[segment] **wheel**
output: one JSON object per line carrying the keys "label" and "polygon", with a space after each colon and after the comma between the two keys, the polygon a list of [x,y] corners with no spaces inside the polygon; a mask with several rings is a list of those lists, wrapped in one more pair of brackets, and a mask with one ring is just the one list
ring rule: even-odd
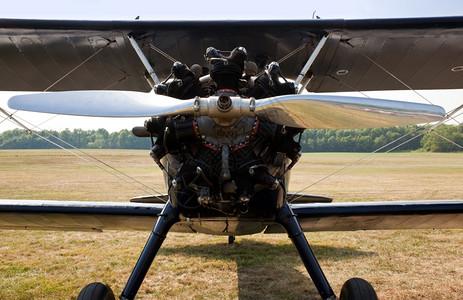
{"label": "wheel", "polygon": [[378,300],[376,293],[373,288],[371,284],[365,280],[360,278],[351,278],[345,282],[341,290],[340,300]]}
{"label": "wheel", "polygon": [[87,285],[82,289],[77,298],[77,300],[115,300],[115,297],[113,292],[109,286],[105,284],[98,282],[94,282]]}
{"label": "wheel", "polygon": [[235,236],[228,236],[228,244],[233,244],[235,240]]}

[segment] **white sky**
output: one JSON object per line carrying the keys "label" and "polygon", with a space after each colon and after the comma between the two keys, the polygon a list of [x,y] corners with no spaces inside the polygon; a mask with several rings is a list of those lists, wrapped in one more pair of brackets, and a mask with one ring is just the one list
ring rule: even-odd
{"label": "white sky", "polygon": [[[463,1],[459,0],[388,0],[312,1],[308,0],[278,1],[248,1],[239,0],[225,1],[179,0],[175,1],[115,0],[57,0],[25,1],[13,0],[15,1],[2,1],[0,18],[50,19],[101,20],[132,20],[139,15],[141,20],[198,20],[211,19],[215,20],[230,19],[311,19],[314,12],[322,19],[355,19],[454,16],[463,15]],[[56,129],[75,128],[94,129],[103,127],[112,132],[124,128],[130,129],[134,126],[139,126],[143,124],[143,120],[125,119],[102,119],[62,116],[58,116],[40,126],[44,129]],[[454,90],[450,91],[426,91],[420,92],[434,104],[442,105],[447,111],[463,104],[463,90]],[[404,92],[366,93],[372,97],[427,103],[410,91]],[[37,125],[50,118],[50,115],[18,112],[18,116]],[[8,130],[17,127],[8,121],[0,114],[0,131]],[[0,93],[0,107],[9,111],[6,103],[11,94],[7,93]],[[462,122],[463,116],[457,119]]]}
{"label": "white sky", "polygon": [[310,19],[315,10],[322,19],[337,18],[351,19],[356,18],[379,18],[440,16],[454,16],[463,14],[463,2],[459,0],[370,0],[314,1],[308,0],[276,1],[272,0],[266,1],[233,0],[229,1],[193,0],[160,1],[152,0],[148,1],[144,0],[58,0],[24,1],[17,0],[13,1],[2,1],[1,12],[1,17],[6,18],[87,19],[116,20],[131,20],[138,16],[143,20],[156,20],[163,19],[172,20],[195,19]]}

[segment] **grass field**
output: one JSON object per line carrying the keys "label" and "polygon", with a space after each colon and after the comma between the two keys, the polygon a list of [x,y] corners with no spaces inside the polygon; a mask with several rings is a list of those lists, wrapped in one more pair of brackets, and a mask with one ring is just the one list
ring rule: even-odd
{"label": "grass field", "polygon": [[[225,237],[170,233],[139,292],[138,299],[318,299],[317,293],[304,268],[296,251],[286,235],[257,235],[238,237],[235,245],[228,245]],[[352,277],[362,277],[370,281],[376,289],[380,299],[463,299],[463,230],[410,230],[404,231],[327,232],[306,234],[334,291],[338,293],[344,281]],[[110,232],[98,233],[76,232],[46,232],[8,231],[2,230],[0,241],[0,299],[74,299],[82,287],[91,281],[102,281],[111,285],[117,295],[121,292],[148,236],[148,232]],[[296,192],[310,185],[305,193],[331,196],[337,201],[416,200],[434,199],[463,199],[463,154],[400,153],[370,156],[360,162],[312,186],[317,181],[364,156],[365,154],[316,153],[304,155],[292,174],[290,191]],[[142,190],[109,174],[112,170],[105,167],[106,172],[66,152],[55,150],[34,150],[14,151],[0,150],[0,198],[102,201],[128,201],[129,197],[151,193],[146,188]],[[147,151],[95,150],[90,154],[160,192],[164,192],[161,173],[149,157]]]}

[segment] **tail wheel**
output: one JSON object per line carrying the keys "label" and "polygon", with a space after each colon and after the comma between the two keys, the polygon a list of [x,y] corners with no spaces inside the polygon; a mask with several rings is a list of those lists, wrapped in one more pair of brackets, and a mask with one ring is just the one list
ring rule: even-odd
{"label": "tail wheel", "polygon": [[376,293],[373,288],[371,284],[367,281],[363,279],[359,278],[351,278],[345,282],[341,290],[340,300],[378,300]]}
{"label": "tail wheel", "polygon": [[79,294],[77,298],[77,300],[115,300],[115,297],[113,292],[109,286],[105,284],[98,282],[93,282],[84,287]]}

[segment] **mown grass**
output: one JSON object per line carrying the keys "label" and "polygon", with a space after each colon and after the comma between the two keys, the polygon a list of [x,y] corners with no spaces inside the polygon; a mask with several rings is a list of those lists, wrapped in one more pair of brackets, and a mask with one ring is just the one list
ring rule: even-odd
{"label": "mown grass", "polygon": [[[238,237],[235,245],[228,245],[225,237],[170,233],[154,262],[138,296],[142,299],[317,299],[317,293],[287,235],[257,235]],[[343,282],[351,277],[362,277],[373,283],[380,299],[463,299],[463,260],[463,230],[411,230],[404,231],[326,232],[306,234],[334,290],[338,293]],[[94,281],[103,281],[112,286],[116,294],[120,293],[148,236],[148,232],[113,232],[97,233],[77,232],[3,231],[0,240],[0,299],[74,299],[85,284]],[[463,199],[463,154],[397,153],[371,156],[361,161],[361,166],[350,167],[309,188],[304,192],[329,196],[338,201],[415,200],[428,199]],[[41,150],[13,151],[0,151],[0,198],[109,201],[126,201],[133,196],[147,193],[70,154],[61,151]],[[165,191],[161,173],[150,159],[146,151],[98,150],[91,154],[161,192]],[[292,174],[290,190],[296,192],[360,158],[366,154],[329,154],[317,153],[304,155]]]}

